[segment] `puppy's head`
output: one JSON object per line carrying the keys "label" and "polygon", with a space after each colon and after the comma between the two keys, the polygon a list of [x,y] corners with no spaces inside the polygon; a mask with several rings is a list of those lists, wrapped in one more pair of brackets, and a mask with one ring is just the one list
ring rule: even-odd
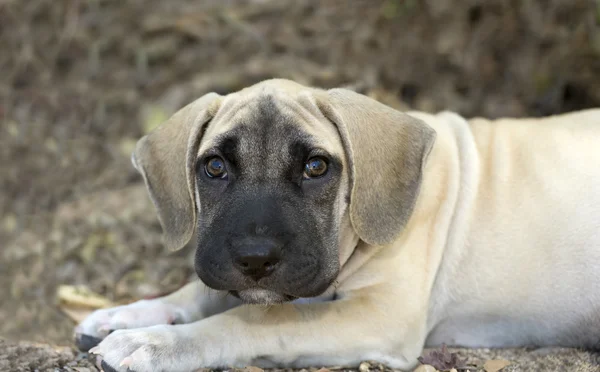
{"label": "puppy's head", "polygon": [[268,80],[227,96],[208,94],[182,109],[156,130],[140,140],[132,157],[134,165],[143,176],[164,230],[165,245],[175,250],[186,244],[197,228],[196,270],[203,283],[215,289],[229,291],[248,302],[271,303],[319,295],[331,285],[340,270],[339,248],[342,222],[349,216],[354,232],[365,242],[376,245],[388,244],[399,235],[408,221],[418,195],[423,165],[435,138],[435,132],[424,123],[356,93],[342,89],[326,91],[310,88],[285,80]]}

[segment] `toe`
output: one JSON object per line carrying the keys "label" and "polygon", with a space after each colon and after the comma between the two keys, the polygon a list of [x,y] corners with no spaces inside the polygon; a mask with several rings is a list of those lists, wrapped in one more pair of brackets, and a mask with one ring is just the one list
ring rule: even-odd
{"label": "toe", "polygon": [[161,354],[159,351],[160,347],[156,345],[147,344],[142,346],[136,350],[128,357],[123,360],[124,364],[130,369],[134,371],[151,371],[157,368],[157,367],[167,356],[163,354],[163,360],[158,360],[154,357]]}

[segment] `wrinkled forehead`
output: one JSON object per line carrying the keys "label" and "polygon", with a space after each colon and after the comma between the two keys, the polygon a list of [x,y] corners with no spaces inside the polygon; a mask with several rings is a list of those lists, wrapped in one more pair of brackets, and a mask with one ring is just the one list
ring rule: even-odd
{"label": "wrinkled forehead", "polygon": [[344,153],[340,137],[334,124],[325,118],[310,100],[287,96],[283,93],[264,92],[259,94],[247,95],[232,95],[225,98],[218,112],[205,131],[198,153],[202,154],[214,148],[235,145],[235,151],[240,154],[249,156],[267,154],[284,154],[295,147],[312,148],[318,148],[324,150],[340,159],[344,159]]}

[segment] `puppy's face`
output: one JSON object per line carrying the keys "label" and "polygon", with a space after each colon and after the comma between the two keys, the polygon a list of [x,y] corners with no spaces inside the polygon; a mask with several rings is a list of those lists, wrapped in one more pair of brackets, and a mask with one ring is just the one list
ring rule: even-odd
{"label": "puppy's face", "polygon": [[[435,131],[423,122],[361,95],[345,89],[322,90],[303,86],[288,80],[270,79],[226,96],[208,93],[183,108],[155,130],[138,141],[132,157],[133,164],[143,177],[163,229],[164,244],[171,249],[178,249],[187,244],[196,228],[198,237],[196,271],[205,284],[216,289],[229,291],[247,302],[272,303],[322,294],[335,280],[340,267],[340,242],[350,250],[358,238],[371,245],[384,245],[393,242],[406,226],[418,197],[424,165],[435,139]],[[346,260],[352,252],[344,248],[341,259]]]}
{"label": "puppy's face", "polygon": [[249,101],[242,100],[224,105],[208,126],[199,147],[195,169],[195,191],[198,202],[197,225],[198,244],[195,263],[196,272],[205,284],[215,289],[228,291],[249,303],[273,303],[320,295],[334,282],[340,267],[338,248],[340,222],[346,210],[347,180],[343,147],[335,126],[293,101],[288,101],[264,94],[256,96]]}

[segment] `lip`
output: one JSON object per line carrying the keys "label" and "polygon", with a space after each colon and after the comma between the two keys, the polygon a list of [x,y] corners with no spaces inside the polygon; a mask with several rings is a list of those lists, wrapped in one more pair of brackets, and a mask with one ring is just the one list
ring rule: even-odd
{"label": "lip", "polygon": [[[279,294],[284,297],[286,302],[290,302],[300,298],[295,296],[283,293],[284,294],[278,293]],[[228,293],[233,296],[239,299],[241,299],[240,295],[238,290],[229,290]],[[259,287],[258,287],[257,289],[264,289]]]}

